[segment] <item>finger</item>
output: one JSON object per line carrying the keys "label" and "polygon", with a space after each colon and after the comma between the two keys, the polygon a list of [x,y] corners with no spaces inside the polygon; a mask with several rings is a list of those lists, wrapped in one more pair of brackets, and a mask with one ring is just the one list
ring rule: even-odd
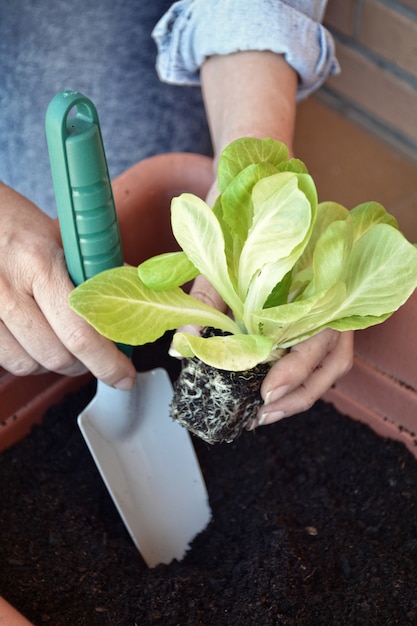
{"label": "finger", "polygon": [[[82,367],[91,371],[93,375],[109,385],[127,389],[133,386],[136,379],[136,371],[130,359],[125,356],[113,343],[102,336],[78,315],[69,308],[68,301],[68,296],[73,286],[66,272],[54,278],[56,297],[52,298],[45,296],[46,291],[39,282],[34,282],[34,296],[39,307],[54,333],[58,342],[62,345],[61,350],[54,340],[54,355],[48,359],[46,366],[61,373],[72,375]],[[41,355],[40,362],[45,365],[45,356]],[[52,361],[58,358],[58,363]]]}
{"label": "finger", "polygon": [[[68,303],[68,295],[73,288],[64,263],[62,250],[58,249],[55,253],[42,257],[37,257],[37,271],[30,276],[30,270],[26,266],[26,281],[21,281],[19,290],[11,286],[4,277],[1,281],[2,319],[9,332],[31,359],[44,369],[66,375],[75,376],[90,370],[96,378],[101,378],[105,383],[122,388],[129,388],[135,383],[136,375],[134,367],[130,360],[117,349],[114,344],[101,336],[81,318],[70,309]],[[26,371],[32,367],[26,357]],[[10,372],[10,356],[7,368]],[[9,350],[13,347],[9,341]]]}
{"label": "finger", "polygon": [[39,364],[36,360],[32,358],[16,340],[0,319],[0,366],[15,376],[23,376],[46,373],[46,369]]}
{"label": "finger", "polygon": [[263,382],[261,389],[261,395],[267,403],[274,402],[299,386],[302,382],[306,380],[318,365],[322,362],[324,358],[335,346],[339,340],[341,334],[330,329],[327,329],[314,336],[292,347],[290,351],[275,363],[268,373]]}
{"label": "finger", "polygon": [[[308,410],[331,386],[339,378],[347,373],[353,364],[353,332],[344,332],[335,334],[336,342],[324,356],[312,369],[304,368],[305,378],[300,375],[295,375],[292,380],[286,385],[279,387],[267,395],[265,403],[258,412],[255,422],[256,426],[269,424],[279,420]],[[323,344],[315,341],[311,351],[317,355],[323,350]],[[310,347],[307,353],[310,357],[309,367],[311,365]],[[281,360],[283,361],[292,354],[292,352]],[[305,353],[302,348],[301,354]],[[327,344],[332,345],[333,341]]]}
{"label": "finger", "polygon": [[9,318],[13,309],[5,309],[4,315],[14,334],[1,322],[0,326],[1,356],[1,364],[8,371],[15,375],[39,374],[50,371],[69,376],[78,376],[90,370],[95,376],[110,385],[123,389],[129,389],[134,383],[136,373],[130,360],[118,350],[114,344],[100,335],[78,316],[64,306],[57,318],[50,314],[50,325],[31,297],[21,298],[14,305],[18,310],[18,315],[13,316],[17,322],[12,323]]}
{"label": "finger", "polygon": [[226,312],[227,307],[218,293],[205,277],[202,275],[198,275],[195,279],[190,290],[190,295],[204,303],[213,307],[222,312]]}
{"label": "finger", "polygon": [[[203,275],[199,275],[193,282],[189,294],[200,301],[213,307],[220,311],[225,312],[227,311],[227,307],[217,292]],[[195,325],[184,325],[177,329],[177,332],[185,332],[194,335],[200,335],[201,330],[201,326]],[[182,356],[174,347],[172,342],[169,351],[170,356],[180,359],[182,359]]]}
{"label": "finger", "polygon": [[63,343],[69,350],[71,354],[76,356],[81,363],[97,378],[109,385],[121,389],[128,389],[132,388],[136,380],[136,371],[130,359],[120,351],[114,343],[100,335],[83,320],[71,323],[69,332],[58,330],[59,336]]}
{"label": "finger", "polygon": [[[72,375],[85,371],[85,367],[80,364],[72,370],[76,360],[61,343],[45,318],[33,297],[23,290],[24,286],[19,288],[13,287],[5,276],[0,276],[1,308],[1,337],[3,342],[2,359],[2,365],[9,371],[17,375],[26,375],[46,370]],[[55,296],[55,290],[51,290]],[[48,293],[51,293],[50,287]]]}

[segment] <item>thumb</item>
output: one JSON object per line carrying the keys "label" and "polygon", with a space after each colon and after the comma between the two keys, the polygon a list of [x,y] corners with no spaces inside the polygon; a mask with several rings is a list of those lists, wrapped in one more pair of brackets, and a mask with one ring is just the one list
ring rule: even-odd
{"label": "thumb", "polygon": [[218,293],[205,277],[203,275],[199,275],[194,281],[190,290],[190,295],[204,303],[209,305],[224,313],[227,311],[227,307]]}
{"label": "thumb", "polygon": [[[227,311],[227,307],[218,293],[205,277],[203,275],[199,275],[193,282],[189,294],[190,295],[200,301],[211,306],[224,313]],[[197,325],[190,325],[179,327],[176,332],[184,332],[195,335],[199,335],[201,331],[201,327]],[[181,359],[183,357],[174,349],[172,342],[169,351],[170,356]]]}

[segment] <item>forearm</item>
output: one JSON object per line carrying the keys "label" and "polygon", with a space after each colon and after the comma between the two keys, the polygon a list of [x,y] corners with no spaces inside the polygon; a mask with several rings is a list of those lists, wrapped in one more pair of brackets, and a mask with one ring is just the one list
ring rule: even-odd
{"label": "forearm", "polygon": [[263,138],[270,137],[284,142],[292,151],[292,146],[296,111],[297,74],[286,62],[282,56],[268,51],[247,51],[220,56],[213,56],[207,59],[201,69],[202,88],[208,121],[212,138],[216,162],[223,148],[236,138],[247,136]]}

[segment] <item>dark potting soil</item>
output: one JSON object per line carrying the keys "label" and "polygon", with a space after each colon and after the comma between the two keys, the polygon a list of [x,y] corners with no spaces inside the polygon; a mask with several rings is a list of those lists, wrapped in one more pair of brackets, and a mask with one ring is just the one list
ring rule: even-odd
{"label": "dark potting soil", "polygon": [[[195,540],[183,561],[148,569],[137,552],[115,510],[76,425],[76,416],[95,392],[93,384],[49,410],[41,427],[35,427],[29,437],[0,455],[0,594],[38,626],[127,626],[160,624],[164,626],[275,625],[380,626],[417,624],[417,462],[401,443],[381,439],[365,426],[337,413],[331,406],[321,402],[302,415],[242,435],[231,444],[210,445],[196,439],[195,445],[208,488],[213,515],[212,523]],[[145,358],[149,368],[157,365]]]}

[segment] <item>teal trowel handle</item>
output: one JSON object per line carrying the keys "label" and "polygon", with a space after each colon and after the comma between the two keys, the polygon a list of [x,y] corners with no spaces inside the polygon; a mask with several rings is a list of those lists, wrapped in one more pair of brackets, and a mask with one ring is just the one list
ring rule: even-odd
{"label": "teal trowel handle", "polygon": [[97,111],[91,101],[80,93],[72,91],[65,91],[56,95],[49,105],[46,116],[46,133],[58,214],[66,261],[70,276],[76,286],[103,270],[124,264],[121,246],[119,230]]}
{"label": "teal trowel handle", "polygon": [[65,256],[69,273],[76,286],[100,272],[123,264],[123,257],[120,234],[102,138],[98,115],[95,107],[89,99],[75,91],[65,91],[56,95],[49,105],[46,115],[46,134],[58,215]]}

